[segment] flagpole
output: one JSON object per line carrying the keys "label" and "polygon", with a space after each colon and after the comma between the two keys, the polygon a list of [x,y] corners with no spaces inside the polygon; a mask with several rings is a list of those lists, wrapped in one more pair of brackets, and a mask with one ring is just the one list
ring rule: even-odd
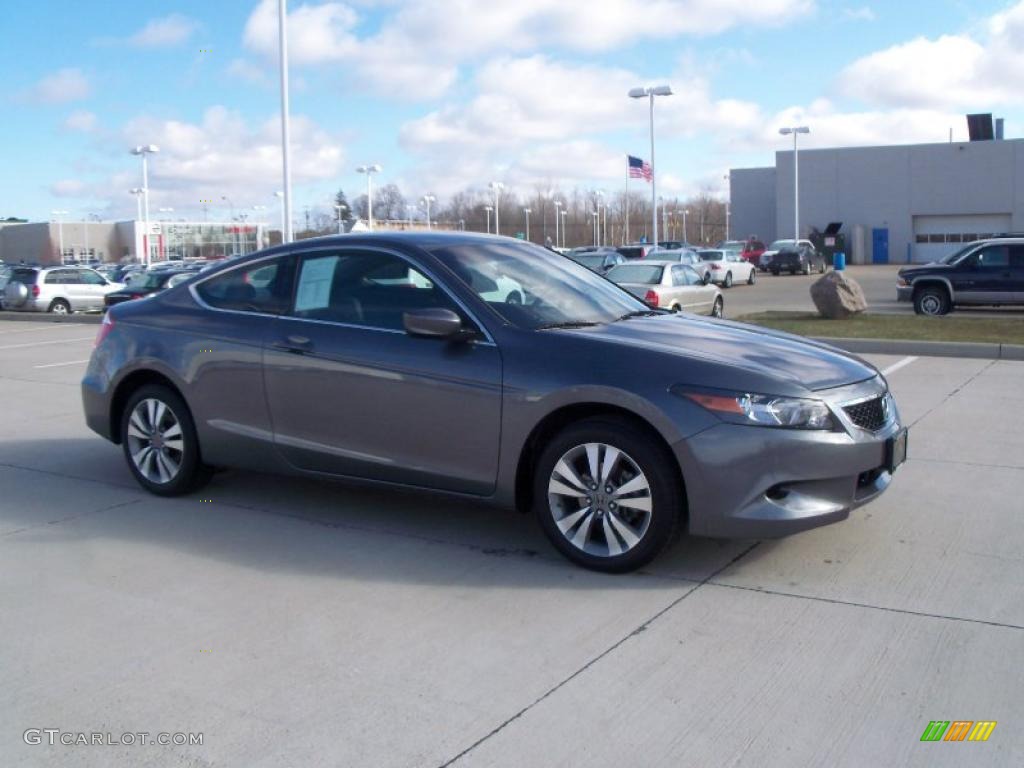
{"label": "flagpole", "polygon": [[629,186],[630,170],[629,155],[627,152],[627,169],[625,189],[625,212],[624,245],[630,243],[629,234]]}

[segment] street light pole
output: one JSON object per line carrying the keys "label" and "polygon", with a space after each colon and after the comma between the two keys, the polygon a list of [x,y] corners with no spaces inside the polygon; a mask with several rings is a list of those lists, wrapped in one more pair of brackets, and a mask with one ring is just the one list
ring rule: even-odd
{"label": "street light pole", "polygon": [[667,236],[667,232],[668,228],[667,223],[667,209],[664,198],[659,198],[661,203],[662,229],[663,236]]}
{"label": "street light pole", "polygon": [[487,219],[487,227],[486,231],[489,235],[490,231],[490,214],[494,207],[487,205],[485,208]]}
{"label": "street light pole", "polygon": [[809,134],[810,130],[807,126],[782,127],[778,132],[782,135],[788,135],[792,134],[793,138],[794,166],[794,243],[799,241],[800,228],[799,223],[799,168],[797,139],[799,134]]}
{"label": "street light pole", "polygon": [[368,228],[372,231],[374,227],[373,223],[372,204],[372,174],[379,173],[382,169],[381,165],[376,164],[364,165],[356,167],[356,172],[366,174],[367,182],[367,210]]}
{"label": "street light pole", "polygon": [[523,210],[525,218],[525,239],[530,242],[530,232],[529,217],[532,209],[524,206]]}
{"label": "street light pole", "polygon": [[279,0],[278,6],[279,26],[279,57],[281,109],[282,172],[283,176],[282,209],[282,243],[290,243],[294,238],[292,219],[292,188],[290,154],[289,78],[288,67],[287,13],[286,0]]}
{"label": "street light pole", "polygon": [[555,200],[554,205],[556,210],[555,223],[555,245],[560,247],[561,243],[559,237],[561,214],[561,208],[562,204],[560,200]]}
{"label": "street light pole", "polygon": [[143,239],[145,251],[145,262],[148,266],[150,262],[150,251],[148,242],[149,232],[149,198],[148,175],[148,168],[147,155],[159,152],[159,147],[153,144],[137,146],[131,150],[132,154],[141,156],[142,164],[142,172],[143,182],[142,187],[144,211],[144,227],[145,229]]}
{"label": "street light pole", "polygon": [[562,209],[559,213],[560,217],[562,220],[562,246],[564,249],[567,245],[566,218],[568,214],[568,210]]}
{"label": "street light pole", "polygon": [[673,94],[671,87],[667,85],[652,87],[643,87],[631,89],[627,94],[632,98],[649,98],[649,112],[651,155],[652,215],[653,244],[657,244],[658,240],[657,196],[656,189],[655,152],[654,107],[654,96],[668,96]]}
{"label": "street light pole", "polygon": [[683,213],[683,242],[688,244],[687,225],[687,217],[689,213],[689,209],[684,209],[682,213]]}
{"label": "street light pole", "polygon": [[428,232],[431,228],[430,207],[432,202],[436,201],[436,197],[433,195],[426,195],[422,198],[425,205],[426,217],[426,221]]}
{"label": "street light pole", "polygon": [[342,212],[347,209],[347,206],[340,204],[335,204],[333,207],[337,210],[338,230],[338,235],[343,234],[343,216]]}
{"label": "street light pole", "polygon": [[495,220],[495,234],[500,236],[500,196],[501,192],[504,188],[503,182],[493,181],[489,185],[493,191],[495,200],[494,206]]}

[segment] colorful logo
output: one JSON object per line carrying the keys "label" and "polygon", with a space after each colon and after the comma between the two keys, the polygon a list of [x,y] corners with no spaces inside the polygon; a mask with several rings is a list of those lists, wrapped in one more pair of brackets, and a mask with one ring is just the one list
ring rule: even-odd
{"label": "colorful logo", "polygon": [[924,731],[920,740],[929,742],[942,741],[987,741],[997,725],[997,721],[930,721]]}

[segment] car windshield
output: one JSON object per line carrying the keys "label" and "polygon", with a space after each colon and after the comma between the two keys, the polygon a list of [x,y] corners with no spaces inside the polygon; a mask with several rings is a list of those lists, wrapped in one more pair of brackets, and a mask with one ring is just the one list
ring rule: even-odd
{"label": "car windshield", "polygon": [[724,253],[716,250],[717,251],[700,251],[698,254],[702,261],[717,261],[722,260]]}
{"label": "car windshield", "polygon": [[575,254],[570,256],[573,260],[582,265],[592,269],[602,267],[606,255],[597,253],[584,253],[582,254]]}
{"label": "car windshield", "polygon": [[777,251],[788,246],[791,247],[795,245],[794,241],[791,238],[786,240],[781,240],[773,241],[767,250]]}
{"label": "car windshield", "polygon": [[572,260],[558,256],[538,246],[509,243],[475,243],[441,247],[431,251],[435,256],[508,323],[520,328],[535,329],[608,323],[627,315],[649,309],[644,303]]}
{"label": "car windshield", "polygon": [[609,271],[607,278],[616,283],[647,284],[659,284],[662,279],[664,267],[656,265],[631,264],[618,266]]}
{"label": "car windshield", "polygon": [[972,244],[957,250],[939,260],[939,263],[950,265],[956,263],[959,259],[974,247],[973,242]]}

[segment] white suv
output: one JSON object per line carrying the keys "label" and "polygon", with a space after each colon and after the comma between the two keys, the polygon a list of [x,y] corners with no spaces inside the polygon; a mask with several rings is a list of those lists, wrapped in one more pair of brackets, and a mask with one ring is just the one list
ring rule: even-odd
{"label": "white suv", "polygon": [[98,311],[104,309],[104,296],[109,292],[123,288],[123,284],[111,282],[94,270],[82,267],[67,266],[50,268],[30,267],[14,267],[3,292],[3,306],[5,310],[22,311],[52,312],[58,314],[66,314],[77,311]]}

